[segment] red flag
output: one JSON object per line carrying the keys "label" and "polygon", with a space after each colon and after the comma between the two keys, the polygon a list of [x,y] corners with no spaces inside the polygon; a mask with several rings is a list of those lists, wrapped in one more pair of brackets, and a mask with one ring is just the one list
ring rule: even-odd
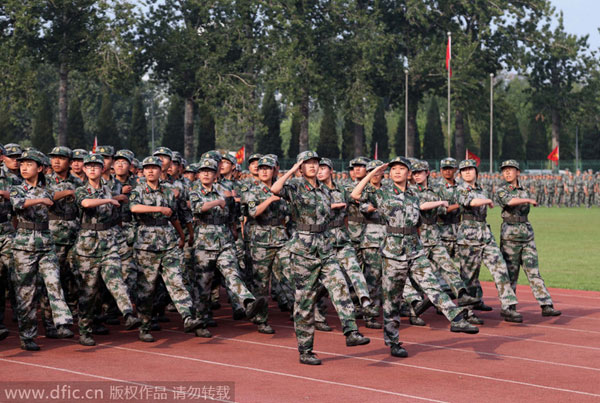
{"label": "red flag", "polygon": [[471,152],[467,149],[466,152],[466,159],[470,159],[475,160],[477,168],[480,164],[480,158],[475,154]]}
{"label": "red flag", "polygon": [[92,149],[92,153],[95,153],[98,145],[97,141],[97,137],[95,135],[94,142]]}
{"label": "red flag", "polygon": [[243,146],[237,151],[235,156],[238,164],[242,164],[244,162],[245,158],[245,146]]}
{"label": "red flag", "polygon": [[378,143],[376,142],[375,146],[374,155],[373,159],[376,160],[378,159]]}
{"label": "red flag", "polygon": [[446,53],[446,68],[449,73],[450,77],[452,76],[451,61],[451,38],[449,35],[448,38]]}
{"label": "red flag", "polygon": [[558,166],[559,158],[559,146],[556,146],[548,156],[547,159],[553,161],[554,161],[555,165]]}

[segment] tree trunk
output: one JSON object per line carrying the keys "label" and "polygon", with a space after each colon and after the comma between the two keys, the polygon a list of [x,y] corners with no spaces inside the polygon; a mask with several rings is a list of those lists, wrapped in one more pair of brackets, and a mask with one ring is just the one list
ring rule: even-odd
{"label": "tree trunk", "polygon": [[417,115],[417,108],[409,105],[408,112],[408,129],[406,157],[417,157],[415,151],[415,142],[417,141],[416,137],[417,131],[417,121],[416,123]]}
{"label": "tree trunk", "polygon": [[[249,116],[248,129],[245,134],[245,138],[244,143],[246,156],[249,156],[255,152],[254,146],[255,142],[255,121],[253,113],[247,113],[247,116]],[[251,96],[252,102],[249,104],[254,105],[258,104],[255,102],[256,96],[255,91],[252,91]],[[262,150],[255,150],[258,152],[262,152]]]}
{"label": "tree trunk", "polygon": [[58,114],[58,138],[57,144],[60,146],[68,146],[67,128],[68,114],[68,76],[69,72],[66,63],[61,63],[59,67],[59,79]]}
{"label": "tree trunk", "polygon": [[455,158],[460,161],[464,159],[466,154],[465,143],[465,130],[464,125],[463,114],[461,110],[457,110],[455,116]]}
{"label": "tree trunk", "polygon": [[300,153],[301,152],[308,150],[309,146],[309,95],[307,90],[304,90],[300,107],[301,120],[300,123],[299,149]]}
{"label": "tree trunk", "polygon": [[365,140],[364,129],[364,125],[354,122],[354,157],[362,156],[364,152],[364,144]]}
{"label": "tree trunk", "polygon": [[555,109],[553,109],[551,113],[552,117],[551,132],[552,130],[552,144],[551,146],[553,151],[558,145],[559,147],[559,140],[561,124],[561,120],[559,111]]}
{"label": "tree trunk", "polygon": [[185,100],[184,123],[184,158],[189,161],[193,159],[193,147],[194,113],[194,103],[193,98],[187,97]]}

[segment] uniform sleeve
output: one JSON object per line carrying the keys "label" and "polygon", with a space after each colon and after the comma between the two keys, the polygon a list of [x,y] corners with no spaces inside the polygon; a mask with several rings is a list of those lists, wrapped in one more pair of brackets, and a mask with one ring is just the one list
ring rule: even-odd
{"label": "uniform sleeve", "polygon": [[474,199],[475,198],[473,193],[465,189],[460,189],[459,192],[458,201],[459,205],[463,206],[464,207],[470,207],[470,204]]}
{"label": "uniform sleeve", "polygon": [[285,200],[289,202],[291,202],[296,192],[297,187],[297,183],[294,177],[285,183],[281,191],[279,196]]}
{"label": "uniform sleeve", "polygon": [[140,191],[139,187],[135,187],[131,192],[129,196],[129,202],[130,208],[137,205],[142,204],[142,200]]}
{"label": "uniform sleeve", "polygon": [[256,193],[252,191],[248,190],[248,191],[242,193],[242,203],[246,205],[247,206],[247,210],[248,216],[255,218],[256,216],[257,207],[260,203],[256,196]]}
{"label": "uniform sleeve", "polygon": [[10,195],[10,201],[12,206],[14,210],[19,210],[23,209],[24,204],[27,199],[25,195],[25,193],[20,187],[14,186],[11,188]]}
{"label": "uniform sleeve", "polygon": [[176,199],[177,203],[177,213],[179,221],[183,224],[191,223],[193,219],[192,211],[188,206],[189,194],[187,190],[183,188],[180,195],[178,199]]}
{"label": "uniform sleeve", "polygon": [[370,197],[373,192],[369,189],[364,189],[360,199],[358,202],[359,206],[359,211],[364,214],[368,214],[368,210],[370,206],[371,206],[375,207],[372,203],[370,199],[372,197]]}
{"label": "uniform sleeve", "polygon": [[205,201],[200,191],[198,190],[192,190],[189,195],[192,213],[199,214],[203,213],[202,212],[202,208]]}
{"label": "uniform sleeve", "polygon": [[508,204],[513,198],[512,194],[503,187],[502,186],[495,194],[495,200],[497,204],[501,207],[506,207]]}

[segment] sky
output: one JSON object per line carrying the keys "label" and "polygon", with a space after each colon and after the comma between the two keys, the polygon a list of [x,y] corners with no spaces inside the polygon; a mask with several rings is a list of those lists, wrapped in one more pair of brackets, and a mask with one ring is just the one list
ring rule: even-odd
{"label": "sky", "polygon": [[556,8],[556,11],[562,10],[563,14],[565,29],[567,32],[581,36],[589,34],[588,42],[591,50],[597,50],[600,46],[600,34],[598,30],[600,23],[598,16],[600,12],[600,1],[596,0],[551,0],[552,5]]}

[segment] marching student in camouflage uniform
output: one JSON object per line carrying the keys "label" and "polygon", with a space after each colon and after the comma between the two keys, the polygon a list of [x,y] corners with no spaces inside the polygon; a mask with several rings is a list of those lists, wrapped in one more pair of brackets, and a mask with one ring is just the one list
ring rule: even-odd
{"label": "marching student in camouflage uniform", "polygon": [[256,299],[248,289],[240,277],[234,246],[233,236],[230,228],[231,220],[230,216],[234,203],[233,196],[214,183],[218,168],[217,161],[206,158],[200,161],[200,184],[190,192],[190,201],[196,224],[195,260],[196,267],[195,271],[197,291],[195,297],[196,307],[203,326],[196,331],[198,337],[211,337],[210,332],[206,328],[210,313],[210,292],[215,270],[219,271],[224,278],[227,288],[231,291],[232,299],[236,299],[240,305],[244,307],[247,318],[252,320],[260,311],[264,312],[266,301],[263,297]]}
{"label": "marching student in camouflage uniform", "polygon": [[37,335],[36,304],[38,298],[37,285],[38,274],[41,275],[47,291],[52,312],[54,325],[59,328],[72,324],[72,315],[65,301],[63,292],[60,282],[60,272],[52,238],[48,223],[48,207],[53,205],[53,192],[45,187],[45,179],[42,173],[43,154],[35,150],[25,151],[19,158],[21,174],[25,182],[11,188],[10,199],[13,209],[18,220],[17,229],[12,245],[15,265],[12,274],[12,280],[16,291],[17,309],[21,342],[21,348],[32,351],[36,351],[40,348],[33,340]]}
{"label": "marching student in camouflage uniform", "polygon": [[481,298],[483,294],[479,280],[479,273],[482,261],[487,266],[494,279],[502,307],[501,314],[506,321],[522,323],[522,315],[516,311],[517,297],[511,287],[507,267],[489,226],[486,221],[487,207],[493,207],[493,202],[477,182],[477,169],[475,161],[470,159],[461,161],[459,169],[463,182],[458,187],[462,218],[457,234],[458,254],[461,270],[461,275],[472,297]]}
{"label": "marching student in camouflage uniform", "polygon": [[19,168],[19,163],[18,159],[21,155],[23,151],[18,144],[9,143],[4,146],[6,152],[3,157],[3,164],[2,169],[6,177],[7,177],[12,181],[13,185],[17,185],[22,183],[22,180]]}
{"label": "marching student in camouflage uniform", "polygon": [[84,158],[88,155],[88,151],[81,149],[72,149],[72,155],[70,167],[70,174],[75,177],[79,179],[82,183],[86,183],[87,179],[83,170],[83,162]]}
{"label": "marching student in camouflage uniform", "polygon": [[535,242],[533,229],[528,219],[528,214],[530,210],[530,205],[537,206],[537,202],[529,197],[528,192],[519,184],[519,177],[520,171],[518,162],[514,160],[508,160],[501,163],[501,172],[507,184],[498,190],[495,195],[498,203],[502,208],[502,216],[503,222],[501,230],[501,241],[500,248],[507,265],[512,289],[516,292],[519,270],[521,265],[528,279],[533,293],[541,307],[543,316],[557,316],[562,313],[554,309],[552,300],[539,271],[538,256]]}
{"label": "marching student in camouflage uniform", "polygon": [[440,308],[451,322],[451,332],[478,333],[478,328],[468,323],[464,318],[463,309],[455,306],[449,298],[441,289],[437,280],[431,271],[430,265],[418,236],[417,226],[419,222],[420,212],[448,205],[446,201],[427,202],[421,203],[418,197],[408,186],[407,180],[411,164],[405,157],[397,157],[389,162],[373,170],[356,186],[351,195],[356,200],[360,200],[362,192],[373,176],[382,173],[390,165],[390,177],[393,182],[391,186],[384,186],[375,192],[368,194],[369,212],[377,210],[386,223],[386,238],[381,251],[383,258],[382,286],[384,319],[384,336],[385,344],[391,347],[391,356],[406,357],[407,353],[399,341],[400,306],[402,302],[402,294],[409,271],[434,304]]}
{"label": "marching student in camouflage uniform", "polygon": [[[183,282],[181,270],[183,263],[183,255],[182,250],[185,239],[181,226],[175,214],[176,202],[171,186],[165,186],[160,180],[162,162],[160,158],[154,156],[145,158],[142,163],[145,182],[137,185],[130,195],[130,211],[135,214],[138,222],[137,235],[134,247],[136,263],[139,269],[138,278],[138,313],[142,320],[142,325],[140,329],[140,340],[153,343],[154,339],[150,332],[153,299],[159,275],[164,282],[167,290],[177,310],[183,318],[185,332],[192,332],[201,326],[201,322],[193,317],[193,301]],[[176,242],[179,234],[179,244]]]}
{"label": "marching student in camouflage uniform", "polygon": [[80,344],[87,346],[92,346],[96,343],[91,336],[94,317],[95,301],[98,297],[100,282],[103,282],[115,301],[126,320],[126,328],[131,329],[141,326],[141,321],[133,315],[132,303],[128,295],[128,291],[121,273],[121,259],[119,255],[118,237],[116,231],[120,219],[119,202],[114,199],[110,190],[107,186],[101,184],[101,177],[104,161],[102,156],[98,154],[90,154],[84,158],[84,168],[88,181],[85,185],[77,188],[75,192],[76,203],[82,212],[81,227],[74,248],[74,259],[79,285],[80,296],[79,301],[80,315],[79,322]]}
{"label": "marching student in camouflage uniform", "polygon": [[[314,339],[314,309],[317,297],[317,288],[320,281],[326,288],[342,321],[343,332],[346,336],[346,346],[354,346],[367,344],[371,341],[358,332],[349,291],[332,246],[329,228],[332,213],[330,191],[317,178],[320,157],[314,151],[306,151],[298,154],[296,164],[274,183],[271,189],[275,195],[279,195],[288,202],[295,231],[286,245],[286,249],[290,254],[290,268],[295,288],[294,323],[301,363],[311,365],[320,365],[321,362],[312,351]],[[302,177],[289,179],[300,170]]]}
{"label": "marching student in camouflage uniform", "polygon": [[[279,279],[280,283],[285,281],[281,272],[281,268],[275,266],[277,254],[288,240],[285,225],[285,221],[289,213],[286,203],[278,196],[272,194],[271,189],[276,163],[272,158],[262,157],[258,163],[258,175],[261,183],[249,188],[244,185],[241,190],[242,204],[247,205],[248,220],[253,222],[251,231],[247,233],[250,247],[250,258],[252,259],[254,294],[260,297],[267,298],[269,294],[269,282],[273,275]],[[271,334],[276,332],[267,324],[268,316],[267,305],[257,315],[253,321],[258,324],[258,331],[262,333]]]}
{"label": "marching student in camouflage uniform", "polygon": [[[49,155],[51,159],[52,173],[46,177],[47,187],[54,192],[54,205],[49,208],[49,227],[52,234],[60,269],[60,277],[64,295],[71,311],[75,314],[77,306],[78,293],[75,275],[72,265],[70,252],[75,242],[79,228],[79,210],[75,201],[75,189],[82,185],[81,181],[69,173],[69,168],[72,152],[69,148],[60,146],[53,148]],[[41,298],[42,314],[47,337],[51,338],[72,337],[70,330],[63,327],[60,332],[54,327],[46,293],[43,292]]]}
{"label": "marching student in camouflage uniform", "polygon": [[[15,232],[10,220],[12,210],[10,200],[10,189],[12,185],[12,181],[7,175],[4,169],[0,169],[0,341],[8,336],[9,332],[4,324],[6,301],[6,295],[9,291],[14,299],[14,289],[11,283],[11,273],[13,264],[12,241]],[[0,151],[3,155],[7,152],[0,144]],[[16,310],[14,300],[11,300],[13,310]]]}

